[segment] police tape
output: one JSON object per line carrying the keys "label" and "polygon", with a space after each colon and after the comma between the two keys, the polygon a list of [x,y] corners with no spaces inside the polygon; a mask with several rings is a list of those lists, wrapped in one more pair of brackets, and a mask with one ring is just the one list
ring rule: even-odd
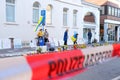
{"label": "police tape", "polygon": [[45,79],[50,79],[55,77],[60,76],[71,73],[77,70],[81,70],[83,67],[84,56],[80,50],[70,50],[72,51],[56,52],[55,52],[51,54],[46,54],[42,56],[43,55],[29,56],[26,57],[29,64],[32,70],[32,75],[33,73],[32,80]]}
{"label": "police tape", "polygon": [[113,52],[112,56],[120,56],[120,44],[113,44]]}
{"label": "police tape", "polygon": [[107,45],[109,46],[102,46],[94,48],[93,47],[84,49],[82,51],[85,57],[85,60],[83,64],[85,68],[86,67],[99,63],[103,62],[104,60],[112,57],[113,51],[112,53],[113,49],[113,46],[111,45]]}
{"label": "police tape", "polygon": [[50,54],[38,55],[25,56],[17,57],[8,58],[0,59],[0,63],[2,64],[0,67],[0,80],[48,80],[54,78],[58,76],[61,76],[75,72],[79,70],[82,70],[83,66],[84,56],[80,50],[72,50],[70,51],[58,52],[54,52]]}
{"label": "police tape", "polygon": [[98,63],[103,61],[107,59],[115,56],[119,56],[120,50],[120,45],[118,44],[112,44],[114,45],[103,46],[92,48],[93,47],[80,50],[73,50],[58,52],[52,52],[54,53],[39,55],[41,54],[32,55],[17,57],[4,58],[0,59],[0,65],[1,63],[0,70],[0,80],[50,80],[55,78],[59,76],[60,77],[65,76],[63,75],[68,75],[77,71],[83,70],[82,69],[87,67]]}

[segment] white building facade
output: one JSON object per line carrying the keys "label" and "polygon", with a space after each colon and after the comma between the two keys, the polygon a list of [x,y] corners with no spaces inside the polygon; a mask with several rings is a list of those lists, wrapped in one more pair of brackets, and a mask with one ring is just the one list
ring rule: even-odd
{"label": "white building facade", "polygon": [[[78,31],[79,37],[79,38],[83,39],[84,28],[89,29],[91,29],[94,36],[92,39],[96,38],[99,42],[99,31],[100,17],[99,6],[93,5],[80,0],[0,0],[0,6],[1,4],[0,11],[0,39],[7,39],[12,38],[17,39],[21,39],[21,41],[29,41],[34,40],[37,36],[37,32],[34,32],[35,27],[37,24],[38,18],[39,20],[41,10],[46,10],[46,23],[45,28],[48,30],[50,39],[51,38],[56,38],[54,39],[58,41],[58,40],[62,41],[65,29],[69,28],[69,42],[67,43],[71,43],[70,40],[71,40],[70,38],[76,30],[77,33]],[[95,22],[93,23],[86,23],[84,20],[85,15],[89,12],[91,12],[94,16]]]}

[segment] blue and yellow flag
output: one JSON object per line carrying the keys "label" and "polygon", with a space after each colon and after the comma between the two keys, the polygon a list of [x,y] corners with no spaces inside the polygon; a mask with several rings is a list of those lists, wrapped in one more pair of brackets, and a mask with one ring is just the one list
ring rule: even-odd
{"label": "blue and yellow flag", "polygon": [[36,32],[38,28],[38,27],[42,25],[43,27],[43,31],[44,29],[46,16],[46,10],[41,10],[41,15],[38,21],[38,23],[34,31]]}
{"label": "blue and yellow flag", "polygon": [[43,16],[40,16],[39,20],[38,21],[38,25],[37,23],[36,27],[34,31],[36,32],[39,26],[41,26],[41,25],[43,21]]}

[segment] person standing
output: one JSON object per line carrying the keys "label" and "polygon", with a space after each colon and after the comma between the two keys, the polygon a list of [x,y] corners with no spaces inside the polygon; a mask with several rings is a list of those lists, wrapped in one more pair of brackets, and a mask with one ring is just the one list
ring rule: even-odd
{"label": "person standing", "polygon": [[48,36],[49,38],[49,34],[46,28],[44,34],[44,41],[46,46],[46,42],[49,42]]}
{"label": "person standing", "polygon": [[40,29],[37,35],[38,37],[38,42],[37,44],[39,47],[40,43],[41,39],[42,41],[42,46],[44,42],[43,39],[44,31],[43,33],[42,29]]}
{"label": "person standing", "polygon": [[91,40],[92,36],[91,30],[89,28],[88,35],[88,44],[91,44]]}
{"label": "person standing", "polygon": [[63,41],[64,39],[64,45],[67,45],[68,33],[68,29],[66,29],[65,33],[64,31],[64,36]]}
{"label": "person standing", "polygon": [[43,38],[44,33],[43,33],[42,29],[40,29],[37,35],[39,39],[40,38]]}
{"label": "person standing", "polygon": [[78,33],[74,34],[74,37],[75,39],[73,43],[76,44],[77,44]]}

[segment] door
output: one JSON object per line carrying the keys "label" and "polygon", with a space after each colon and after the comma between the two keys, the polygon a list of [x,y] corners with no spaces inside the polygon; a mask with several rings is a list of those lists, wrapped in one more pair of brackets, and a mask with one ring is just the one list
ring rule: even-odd
{"label": "door", "polygon": [[95,28],[83,28],[83,38],[87,44],[88,40],[88,35],[87,35],[89,30],[91,30],[92,35],[91,42],[94,40],[95,36]]}
{"label": "door", "polygon": [[88,31],[88,28],[83,28],[83,38],[86,44],[88,41],[87,35]]}
{"label": "door", "polygon": [[93,42],[95,38],[95,33],[96,35],[95,30],[95,28],[93,28],[91,29],[92,35],[91,43],[92,42]]}
{"label": "door", "polygon": [[107,31],[108,35],[108,41],[114,41],[115,39],[115,30],[113,29],[108,29],[108,33]]}
{"label": "door", "polygon": [[118,26],[116,26],[115,29],[115,41],[118,41]]}

